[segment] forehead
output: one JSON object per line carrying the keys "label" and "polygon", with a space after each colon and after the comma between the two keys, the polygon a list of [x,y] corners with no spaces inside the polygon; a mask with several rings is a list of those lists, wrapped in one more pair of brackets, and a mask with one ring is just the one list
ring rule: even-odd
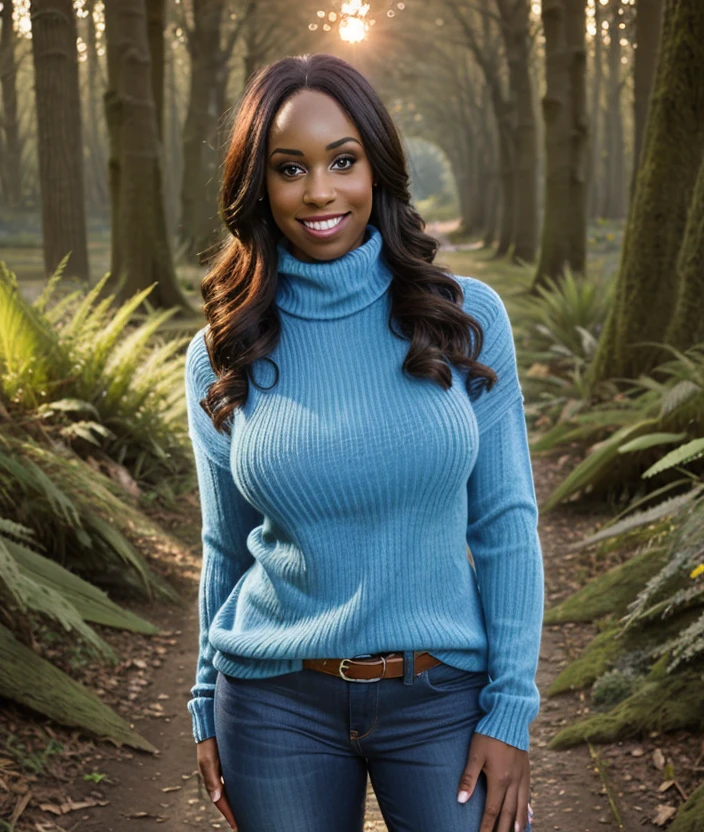
{"label": "forehead", "polygon": [[325,144],[345,136],[351,136],[361,140],[360,135],[354,123],[346,114],[337,101],[328,95],[316,90],[301,90],[288,99],[280,108],[273,120],[269,131],[268,142],[270,148],[284,140],[288,142],[287,146],[303,149],[303,144],[314,146],[318,144]]}

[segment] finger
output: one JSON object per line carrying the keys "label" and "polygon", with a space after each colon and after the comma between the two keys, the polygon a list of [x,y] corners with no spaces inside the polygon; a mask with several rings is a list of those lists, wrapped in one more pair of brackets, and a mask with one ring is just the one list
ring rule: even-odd
{"label": "finger", "polygon": [[233,830],[237,830],[237,824],[227,798],[223,793],[222,797],[215,803],[215,805],[231,826]]}
{"label": "finger", "polygon": [[467,802],[471,796],[473,792],[484,763],[484,758],[476,754],[470,754],[468,762],[460,778],[459,787],[457,798],[458,802],[463,803]]}
{"label": "finger", "polygon": [[518,787],[517,810],[514,832],[525,832],[528,826],[530,820],[529,815],[529,810],[530,784],[528,778],[522,778]]}
{"label": "finger", "polygon": [[214,803],[221,799],[222,793],[222,786],[219,760],[215,759],[210,759],[201,761],[200,770],[204,785],[211,799]]}
{"label": "finger", "polygon": [[515,832],[515,825],[517,817],[518,807],[518,784],[514,783],[507,788],[501,809],[498,825],[497,832]]}
{"label": "finger", "polygon": [[487,777],[487,793],[484,812],[479,832],[494,832],[496,822],[502,807],[506,790],[506,784],[501,785],[493,778]]}

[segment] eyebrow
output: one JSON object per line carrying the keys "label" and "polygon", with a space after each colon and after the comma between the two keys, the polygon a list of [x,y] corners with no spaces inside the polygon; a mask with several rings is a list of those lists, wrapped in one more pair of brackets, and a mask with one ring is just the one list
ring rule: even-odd
{"label": "eyebrow", "polygon": [[[350,141],[355,142],[361,146],[361,143],[353,137],[349,136],[338,140],[327,145],[326,144],[325,150],[329,150],[334,149]],[[270,158],[277,153],[287,154],[301,156],[305,155],[302,151],[295,149],[277,148],[270,153]]]}

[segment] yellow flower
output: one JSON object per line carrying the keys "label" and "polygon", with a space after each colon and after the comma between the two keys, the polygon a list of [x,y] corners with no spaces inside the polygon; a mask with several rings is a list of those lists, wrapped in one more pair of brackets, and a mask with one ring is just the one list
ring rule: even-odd
{"label": "yellow flower", "polygon": [[702,574],[704,574],[704,563],[698,565],[690,574],[689,578],[693,579]]}

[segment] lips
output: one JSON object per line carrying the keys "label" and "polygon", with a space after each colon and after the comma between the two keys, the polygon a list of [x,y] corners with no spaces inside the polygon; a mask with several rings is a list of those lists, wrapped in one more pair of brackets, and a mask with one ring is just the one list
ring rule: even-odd
{"label": "lips", "polygon": [[330,215],[329,216],[298,220],[310,236],[319,239],[326,239],[336,235],[347,223],[350,212],[344,214]]}

